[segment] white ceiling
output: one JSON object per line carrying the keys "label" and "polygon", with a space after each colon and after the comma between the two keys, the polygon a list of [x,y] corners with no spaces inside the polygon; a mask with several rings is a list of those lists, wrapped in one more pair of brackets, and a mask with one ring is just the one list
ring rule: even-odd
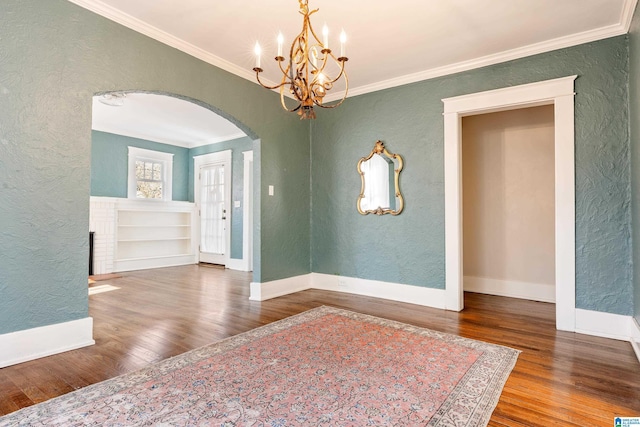
{"label": "white ceiling", "polygon": [[[406,0],[400,1],[378,0],[310,0],[310,8],[320,8],[311,20],[319,36],[324,23],[330,28],[330,47],[337,51],[339,33],[343,28],[347,34],[347,67],[351,96],[453,73],[627,33],[638,0]],[[257,39],[263,47],[262,67],[268,80],[280,80],[275,60],[277,35],[280,30],[289,42],[301,29],[302,21],[296,0],[232,0],[68,0],[99,14],[251,81],[255,83],[253,47]],[[328,100],[337,98],[340,94],[333,94]]]}
{"label": "white ceiling", "polygon": [[190,102],[168,96],[144,93],[128,93],[122,101],[122,106],[114,106],[106,105],[99,101],[100,96],[93,96],[92,129],[142,139],[189,148],[235,139],[245,136],[243,132],[230,122],[210,110]]}

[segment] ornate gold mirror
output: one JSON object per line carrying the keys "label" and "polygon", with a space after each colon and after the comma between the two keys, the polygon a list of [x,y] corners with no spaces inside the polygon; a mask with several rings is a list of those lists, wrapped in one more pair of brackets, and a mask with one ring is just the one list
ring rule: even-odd
{"label": "ornate gold mirror", "polygon": [[398,154],[390,153],[384,146],[383,142],[378,140],[370,154],[360,159],[357,165],[357,170],[361,177],[362,184],[360,194],[357,201],[357,209],[360,214],[365,215],[372,213],[379,215],[387,214],[398,215],[403,211],[404,203],[399,184],[399,176],[403,166],[403,158]]}

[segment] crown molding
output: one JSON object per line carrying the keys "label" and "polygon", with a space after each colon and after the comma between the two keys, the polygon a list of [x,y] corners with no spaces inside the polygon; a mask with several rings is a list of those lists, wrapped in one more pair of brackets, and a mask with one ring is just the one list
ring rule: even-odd
{"label": "crown molding", "polygon": [[[354,88],[349,90],[349,97],[356,96],[444,76],[506,62],[556,50],[575,46],[625,34],[628,32],[634,10],[638,0],[629,0],[625,5],[625,13],[624,20],[619,24],[595,30],[589,31],[534,44],[527,46],[445,66],[431,69],[375,83]],[[343,93],[336,93],[325,97],[326,101],[331,102],[342,98]]]}
{"label": "crown molding", "polygon": [[111,128],[110,126],[92,126],[92,130],[100,132],[123,136],[129,138],[138,139],[163,144],[175,146],[190,149],[188,148],[192,148],[190,144],[180,141],[176,141],[166,138],[152,137],[139,132],[133,131],[125,131],[118,129]]}
{"label": "crown molding", "polygon": [[[470,60],[431,69],[349,89],[349,97],[360,95],[443,76],[479,68],[547,52],[626,34],[629,30],[638,0],[625,0],[618,24],[594,30],[555,39]],[[257,84],[253,73],[217,56],[116,9],[98,0],[68,0],[68,1],[131,29],[184,52],[217,67]],[[326,103],[342,99],[344,92],[338,92],[325,97]],[[269,86],[276,83],[264,80]]]}
{"label": "crown molding", "polygon": [[119,135],[126,137],[145,140],[168,145],[191,149],[203,146],[210,145],[233,140],[245,137],[247,137],[247,135],[241,132],[197,142],[188,142],[174,140],[166,138],[162,138],[155,136],[149,136],[145,134],[134,131],[123,131],[119,129],[112,129],[108,126],[94,126],[91,130]]}
{"label": "crown molding", "polygon": [[[244,78],[257,84],[254,73],[202,49],[136,18],[106,4],[98,0],[67,0],[70,2],[126,27],[149,37],[169,46],[177,49],[194,57],[238,76]],[[267,85],[272,85],[276,84],[269,80],[263,79]]]}
{"label": "crown molding", "polygon": [[624,4],[620,19],[620,22],[624,29],[625,34],[629,32],[631,25],[633,17],[635,11],[637,6],[638,0],[626,0]]}
{"label": "crown molding", "polygon": [[225,136],[210,139],[202,143],[197,143],[193,144],[188,148],[192,148],[223,142],[230,141],[248,136],[244,133],[242,132],[238,132],[233,134]]}

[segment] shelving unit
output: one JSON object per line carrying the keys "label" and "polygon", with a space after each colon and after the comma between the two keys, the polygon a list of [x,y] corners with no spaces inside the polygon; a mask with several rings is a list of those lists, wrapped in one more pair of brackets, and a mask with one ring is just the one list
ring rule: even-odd
{"label": "shelving unit", "polygon": [[179,265],[192,264],[196,262],[196,255],[194,247],[193,227],[194,207],[192,203],[178,202],[157,202],[127,200],[117,204],[116,211],[117,226],[116,231],[116,243],[114,271],[126,271]]}

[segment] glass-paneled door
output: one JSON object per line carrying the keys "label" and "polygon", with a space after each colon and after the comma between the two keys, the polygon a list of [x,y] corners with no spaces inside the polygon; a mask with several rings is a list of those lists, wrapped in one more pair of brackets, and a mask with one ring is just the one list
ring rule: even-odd
{"label": "glass-paneled door", "polygon": [[201,166],[199,175],[200,181],[199,191],[200,227],[200,261],[204,262],[224,265],[226,261],[227,235],[227,219],[228,201],[226,195],[225,187],[228,183],[226,167],[225,162]]}

